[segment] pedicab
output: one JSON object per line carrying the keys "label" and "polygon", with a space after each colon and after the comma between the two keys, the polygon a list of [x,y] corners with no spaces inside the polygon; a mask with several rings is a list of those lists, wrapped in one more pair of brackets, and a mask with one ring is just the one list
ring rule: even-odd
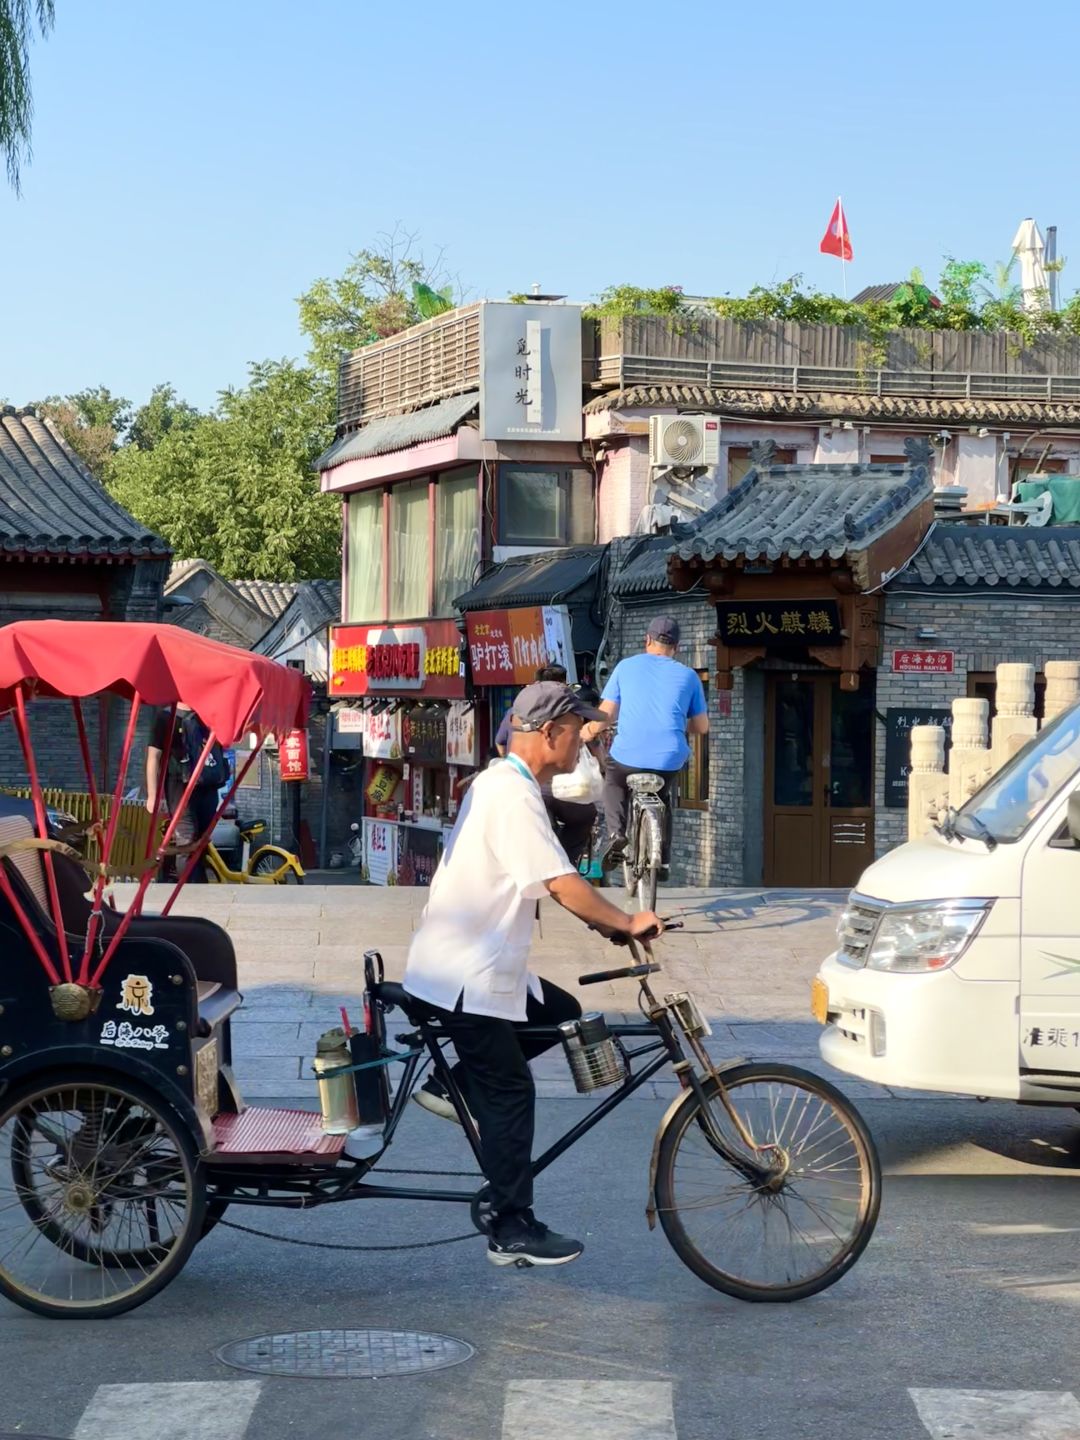
{"label": "pedicab", "polygon": [[[385,976],[377,951],[357,959],[357,993],[363,992],[363,1030],[329,1031],[316,1059],[322,1110],[247,1105],[232,1068],[230,1019],[242,1002],[229,934],[205,917],[172,912],[199,853],[268,735],[304,730],[308,699],[304,677],[280,664],[167,626],[41,620],[0,628],[0,714],[11,716],[29,774],[36,820],[0,811],[0,1293],[29,1311],[60,1318],[110,1317],[131,1309],[163,1290],[231,1206],[311,1208],[361,1198],[424,1200],[466,1205],[479,1240],[491,1217],[483,1176],[451,1188],[377,1183],[370,1178],[394,1136],[414,1087],[429,1064],[450,1095],[475,1162],[481,1169],[481,1139],[447,1062],[437,1017]],[[632,946],[630,965],[581,977],[582,985],[626,977],[639,981],[641,1023],[610,1023],[596,1012],[549,1033],[562,1047],[579,1091],[611,1090],[532,1164],[537,1175],[669,1064],[681,1085],[656,1134],[649,1173],[647,1219],[659,1222],[679,1257],[707,1284],[747,1300],[794,1300],[830,1286],[853,1265],[874,1231],[880,1196],[880,1172],[872,1140],[854,1107],[823,1079],[777,1062],[715,1062],[703,1043],[710,1026],[688,992],[655,997],[647,979],[662,967]],[[164,831],[155,823],[133,900],[123,912],[110,904],[110,861],[119,807],[146,706],[174,708],[183,702],[196,710],[210,733]],[[94,862],[48,835],[32,732],[32,711],[67,701],[93,801]],[[246,735],[255,739],[203,836],[187,847],[174,846],[175,831],[214,745],[231,746]],[[97,794],[84,701],[105,694],[130,703],[110,815]],[[148,889],[167,855],[180,849],[187,861],[160,914],[143,913]],[[386,1014],[401,1010],[408,1030],[388,1045]],[[402,1064],[396,1091],[387,1078],[393,1062]],[[150,797],[156,819],[164,798]]]}

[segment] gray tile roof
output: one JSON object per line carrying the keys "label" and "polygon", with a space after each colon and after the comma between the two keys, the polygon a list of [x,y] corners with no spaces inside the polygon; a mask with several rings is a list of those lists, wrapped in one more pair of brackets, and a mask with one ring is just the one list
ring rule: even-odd
{"label": "gray tile roof", "polygon": [[1080,526],[1008,526],[935,523],[917,554],[887,585],[889,591],[932,590],[943,592],[962,590],[1012,592],[1049,589],[1080,594]]}
{"label": "gray tile roof", "polygon": [[631,542],[620,542],[620,554],[617,562],[613,556],[609,585],[612,595],[623,596],[671,591],[668,575],[668,561],[681,531],[676,533],[643,537]]}
{"label": "gray tile roof", "polygon": [[407,448],[415,444],[448,436],[479,406],[479,392],[473,390],[408,414],[381,418],[372,421],[361,429],[349,432],[337,438],[315,463],[315,468],[323,472],[354,459],[362,459]]}
{"label": "gray tile roof", "polygon": [[9,554],[136,558],[168,556],[171,548],[165,541],[141,525],[108,494],[49,421],[39,418],[34,410],[0,409],[0,550]]}
{"label": "gray tile roof", "polygon": [[916,396],[810,392],[793,393],[755,389],[729,389],[675,384],[635,386],[602,394],[585,405],[585,413],[599,413],[610,410],[686,407],[712,410],[727,416],[772,416],[784,418],[818,420],[834,418],[905,423],[938,422],[1074,427],[1080,424],[1080,404],[1025,400],[951,399]]}
{"label": "gray tile roof", "polygon": [[673,551],[681,558],[776,561],[782,557],[839,560],[852,551],[862,551],[933,494],[928,467],[922,463],[884,466],[854,465],[803,465],[756,467],[677,542]]}
{"label": "gray tile roof", "polygon": [[229,582],[245,601],[270,621],[277,619],[291,602],[297,593],[298,582],[281,582],[244,579]]}

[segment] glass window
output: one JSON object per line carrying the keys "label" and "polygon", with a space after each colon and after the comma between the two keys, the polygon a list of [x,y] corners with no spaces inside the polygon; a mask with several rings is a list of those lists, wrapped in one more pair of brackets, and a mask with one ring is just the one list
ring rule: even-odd
{"label": "glass window", "polygon": [[396,485],[391,489],[390,510],[390,594],[389,620],[422,619],[429,615],[430,564],[429,483],[426,478],[418,481]]}
{"label": "glass window", "polygon": [[453,614],[453,600],[471,587],[476,577],[480,558],[480,538],[478,476],[476,471],[440,476],[436,490],[436,562],[434,615],[447,616]]}
{"label": "glass window", "polygon": [[1047,800],[1080,770],[1080,708],[1072,708],[1051,721],[961,809],[954,823],[958,834],[977,838],[987,833],[1000,842],[1016,841],[1041,811]]}
{"label": "glass window", "polygon": [[838,809],[863,808],[873,805],[873,777],[874,699],[871,685],[865,677],[858,691],[851,692],[840,689],[838,684],[833,685],[831,695],[830,793],[831,806]]}
{"label": "glass window", "polygon": [[774,751],[774,789],[773,802],[776,807],[804,807],[813,805],[814,712],[815,685],[789,681],[778,681],[776,685]]}
{"label": "glass window", "polygon": [[384,618],[383,514],[384,496],[382,489],[349,494],[347,504],[347,587],[346,619],[353,622],[377,621]]}
{"label": "glass window", "polygon": [[501,465],[499,475],[499,543],[506,545],[541,545],[590,544],[596,539],[592,473],[586,469],[555,468]]}
{"label": "glass window", "polygon": [[[691,734],[688,738],[690,754],[687,764],[680,778],[679,797],[680,807],[688,809],[707,810],[709,801],[709,734]],[[702,683],[708,707],[709,674],[707,670],[697,671]]]}

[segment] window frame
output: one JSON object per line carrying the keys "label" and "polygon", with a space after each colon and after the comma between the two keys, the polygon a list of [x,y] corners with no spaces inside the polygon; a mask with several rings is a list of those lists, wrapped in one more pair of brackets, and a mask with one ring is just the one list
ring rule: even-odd
{"label": "window frame", "polygon": [[[983,698],[988,700],[990,705],[989,722],[991,726],[996,715],[996,689],[997,679],[995,671],[968,671],[966,679],[966,694],[968,698]],[[1034,716],[1041,724],[1044,718],[1046,683],[1044,671],[1036,670],[1034,685],[1035,692],[1034,703]]]}
{"label": "window frame", "polygon": [[[686,738],[692,753],[679,775],[678,804],[679,809],[697,812],[708,812],[710,803],[710,787],[711,783],[709,742],[711,733],[707,731],[703,734],[691,734]],[[709,714],[709,673],[707,669],[695,669],[704,689],[706,707],[705,714]],[[694,787],[695,793],[691,799],[689,792],[691,779],[696,781]]]}
{"label": "window frame", "polygon": [[[593,534],[589,541],[578,541],[571,538],[572,510],[574,475],[579,472],[587,476],[594,486],[595,480],[587,466],[582,464],[500,461],[497,468],[496,483],[496,544],[506,547],[539,547],[564,548],[576,544],[595,543],[595,517],[592,528]],[[507,529],[509,472],[526,473],[555,474],[562,499],[562,523],[559,537],[511,535]]]}
{"label": "window frame", "polygon": [[[729,490],[740,484],[753,465],[749,463],[746,471],[736,481],[732,481],[732,459],[750,461],[753,446],[746,444],[732,444],[727,447],[726,458],[726,482]],[[797,449],[793,446],[778,446],[773,464],[797,464]]]}

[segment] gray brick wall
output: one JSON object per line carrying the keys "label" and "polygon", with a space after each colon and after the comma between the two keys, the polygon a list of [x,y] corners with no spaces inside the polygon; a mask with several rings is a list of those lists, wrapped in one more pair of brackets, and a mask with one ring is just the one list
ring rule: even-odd
{"label": "gray brick wall", "polygon": [[[1048,659],[1080,659],[1080,596],[1048,594],[1040,597],[1000,594],[957,596],[943,594],[887,594],[885,610],[885,649],[877,676],[877,712],[881,716],[892,707],[924,707],[948,709],[953,699],[968,695],[968,675],[991,671],[1000,662],[1032,663],[1039,672]],[[884,726],[879,722],[876,739],[876,850],[879,855],[906,839],[906,810],[884,808]],[[892,672],[893,652],[904,647],[954,651],[954,673],[947,675],[907,675]],[[926,626],[937,632],[933,641],[918,641],[917,632]]]}

